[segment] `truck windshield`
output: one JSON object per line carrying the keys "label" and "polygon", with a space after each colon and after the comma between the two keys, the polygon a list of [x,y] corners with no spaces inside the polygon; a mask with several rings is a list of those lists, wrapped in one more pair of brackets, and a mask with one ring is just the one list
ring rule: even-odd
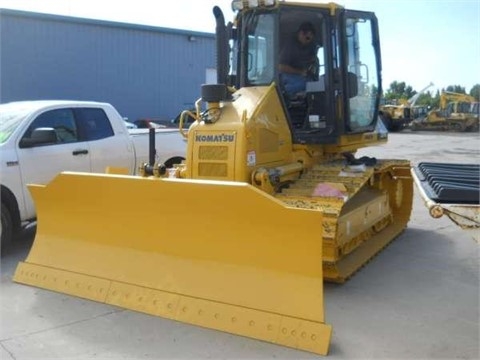
{"label": "truck windshield", "polygon": [[27,107],[16,106],[12,106],[8,104],[0,105],[0,144],[5,143],[12,134],[16,129],[22,122],[25,117],[31,112],[31,108]]}

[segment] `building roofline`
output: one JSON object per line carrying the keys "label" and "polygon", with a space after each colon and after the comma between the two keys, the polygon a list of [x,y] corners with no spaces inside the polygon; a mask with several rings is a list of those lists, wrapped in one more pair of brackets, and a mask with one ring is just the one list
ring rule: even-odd
{"label": "building roofline", "polygon": [[0,8],[0,16],[9,16],[31,18],[49,21],[64,22],[89,25],[118,28],[133,30],[167,33],[179,35],[195,36],[199,37],[214,38],[215,34],[211,33],[179,29],[168,28],[130,23],[84,18],[53,14],[34,12],[5,8]]}

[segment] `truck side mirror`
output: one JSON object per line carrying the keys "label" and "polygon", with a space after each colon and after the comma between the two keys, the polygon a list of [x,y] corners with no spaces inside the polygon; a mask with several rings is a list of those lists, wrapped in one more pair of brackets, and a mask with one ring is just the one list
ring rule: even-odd
{"label": "truck side mirror", "polygon": [[27,148],[42,145],[54,144],[58,142],[56,131],[52,128],[42,127],[41,128],[37,128],[33,130],[29,138],[25,137],[21,139],[20,144],[20,148]]}

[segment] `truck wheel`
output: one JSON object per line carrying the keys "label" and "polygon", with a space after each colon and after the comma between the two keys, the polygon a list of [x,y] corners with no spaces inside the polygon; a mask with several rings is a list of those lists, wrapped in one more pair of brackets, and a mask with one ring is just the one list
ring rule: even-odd
{"label": "truck wheel", "polygon": [[11,243],[13,235],[13,224],[11,215],[9,210],[2,202],[0,211],[1,221],[0,233],[1,235],[0,239],[1,243],[1,248],[2,250],[8,245]]}

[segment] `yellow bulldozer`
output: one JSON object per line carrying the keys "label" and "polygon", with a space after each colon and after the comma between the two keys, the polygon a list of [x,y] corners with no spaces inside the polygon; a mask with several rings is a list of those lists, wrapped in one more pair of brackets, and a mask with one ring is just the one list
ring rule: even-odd
{"label": "yellow bulldozer", "polygon": [[429,111],[425,117],[419,118],[411,122],[409,128],[415,130],[455,131],[456,132],[479,131],[480,127],[480,121],[478,111],[478,106],[474,105],[479,102],[472,96],[465,94],[446,91],[442,91],[440,98],[440,108]]}
{"label": "yellow bulldozer", "polygon": [[397,132],[403,130],[413,119],[412,109],[411,108],[406,100],[394,101],[387,101],[382,98],[382,103],[379,110],[379,116],[388,131],[393,132]]}
{"label": "yellow bulldozer", "polygon": [[395,132],[400,131],[408,127],[411,122],[417,118],[421,108],[415,105],[421,94],[422,94],[429,88],[434,85],[432,82],[431,83],[407,100],[403,99],[388,102],[382,98],[379,113],[379,117],[383,122],[388,131]]}
{"label": "yellow bulldozer", "polygon": [[[327,354],[332,330],[324,318],[323,280],[341,283],[348,279],[406,228],[412,208],[413,183],[409,160],[355,157],[358,148],[386,143],[388,134],[377,124],[381,87],[381,58],[377,19],[373,12],[348,10],[336,4],[300,3],[270,0],[251,2],[234,0],[231,5],[236,12],[234,21],[227,24],[219,7],[212,9],[216,22],[217,83],[203,85],[194,111],[186,110],[180,118],[179,130],[188,139],[186,161],[169,168],[152,161],[141,166],[141,176],[129,176],[118,173],[94,174],[67,172],[60,174],[46,186],[30,185],[37,208],[38,220],[36,237],[27,259],[17,266],[14,281],[168,318],[321,354]],[[280,47],[306,21],[313,25],[315,34],[315,63],[307,76],[304,91],[294,98],[287,96],[278,70]],[[187,131],[182,124],[188,114],[196,119]],[[129,225],[134,217],[136,226]]]}

